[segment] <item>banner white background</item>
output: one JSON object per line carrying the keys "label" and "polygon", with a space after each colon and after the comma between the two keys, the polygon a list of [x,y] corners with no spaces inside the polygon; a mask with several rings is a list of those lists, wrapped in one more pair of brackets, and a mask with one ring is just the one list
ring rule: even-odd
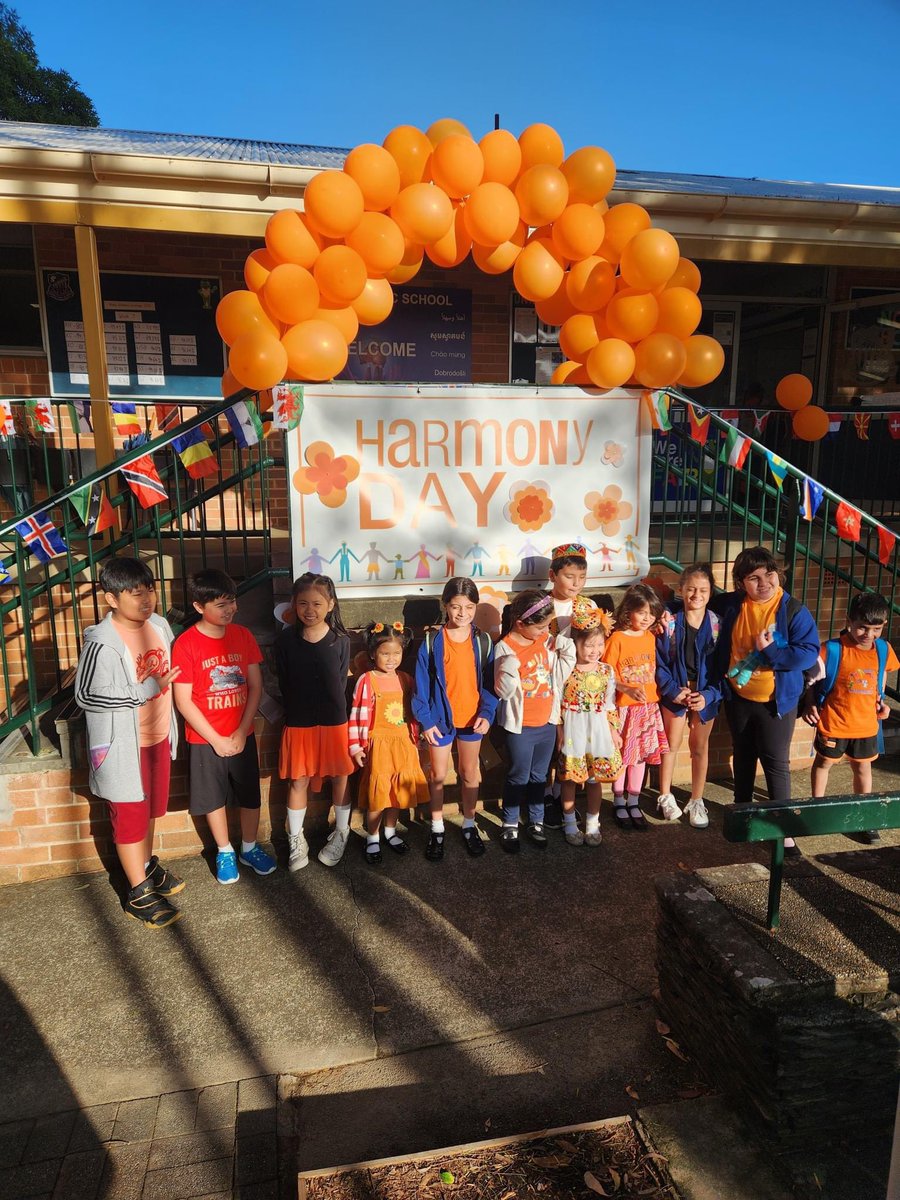
{"label": "banner white background", "polygon": [[646,574],[651,470],[651,424],[639,391],[620,389],[600,394],[567,387],[377,385],[336,383],[306,386],[304,414],[298,427],[286,434],[291,503],[294,576],[310,570],[331,575],[342,598],[439,593],[450,575],[467,575],[504,593],[544,583],[552,547],[572,541],[587,547],[588,591],[632,582]]}

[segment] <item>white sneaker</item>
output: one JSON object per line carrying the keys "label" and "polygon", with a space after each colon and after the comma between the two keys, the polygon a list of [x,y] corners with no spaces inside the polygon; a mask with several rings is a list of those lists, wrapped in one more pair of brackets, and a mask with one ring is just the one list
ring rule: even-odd
{"label": "white sneaker", "polygon": [[664,819],[668,821],[677,821],[682,815],[682,811],[679,807],[672,793],[662,794],[658,797],[657,806],[659,811]]}
{"label": "white sneaker", "polygon": [[288,865],[290,871],[297,871],[307,867],[309,860],[309,846],[302,831],[296,835],[288,834],[289,861]]}
{"label": "white sneaker", "polygon": [[703,799],[691,799],[685,806],[684,812],[689,816],[690,825],[695,828],[706,828],[709,824],[709,820],[706,808]]}
{"label": "white sneaker", "polygon": [[334,829],[328,837],[325,845],[318,855],[318,860],[323,864],[330,867],[336,866],[340,861],[344,853],[349,836],[349,831]]}

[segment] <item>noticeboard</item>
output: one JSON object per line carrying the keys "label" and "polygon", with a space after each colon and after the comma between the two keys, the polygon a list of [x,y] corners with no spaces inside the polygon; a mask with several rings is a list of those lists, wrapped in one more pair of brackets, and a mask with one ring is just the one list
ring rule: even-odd
{"label": "noticeboard", "polygon": [[471,382],[472,291],[466,289],[405,285],[393,287],[394,306],[390,315],[376,327],[360,327],[357,337],[350,343],[348,364],[338,378],[362,382],[379,381],[397,381],[446,384],[463,384]]}
{"label": "noticeboard", "polygon": [[[110,396],[178,399],[219,396],[224,363],[223,345],[215,324],[215,309],[221,294],[221,283],[216,277],[193,277],[100,272],[100,284],[103,309]],[[55,396],[85,396],[89,394],[84,330],[77,271],[65,269],[41,270],[42,302],[50,367],[51,393]]]}

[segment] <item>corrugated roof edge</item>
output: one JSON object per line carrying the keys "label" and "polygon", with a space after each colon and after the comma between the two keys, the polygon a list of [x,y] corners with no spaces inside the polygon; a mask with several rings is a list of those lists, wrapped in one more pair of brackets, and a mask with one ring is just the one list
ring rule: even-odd
{"label": "corrugated roof edge", "polygon": [[[137,154],[148,156],[324,168],[341,167],[349,149],[203,135],[54,125],[50,124],[0,121],[0,144],[6,147],[105,153]],[[900,187],[778,180],[619,169],[617,173],[617,191],[647,191],[678,194],[713,195],[891,207],[900,207]]]}

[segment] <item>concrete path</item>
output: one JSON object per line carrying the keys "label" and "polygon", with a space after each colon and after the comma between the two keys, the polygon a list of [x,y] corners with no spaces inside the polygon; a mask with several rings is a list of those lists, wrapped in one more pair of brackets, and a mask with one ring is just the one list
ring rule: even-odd
{"label": "concrete path", "polygon": [[[295,877],[282,870],[266,881],[245,873],[238,885],[221,889],[199,857],[176,864],[189,886],[178,899],[185,918],[168,930],[151,932],[124,918],[108,879],[98,875],[0,889],[3,986],[0,997],[0,1155],[0,1196],[82,1197],[276,1196],[275,1113],[281,1118],[282,1186],[289,1188],[293,1169],[464,1141],[471,1138],[638,1112],[645,1106],[684,1103],[703,1089],[694,1069],[667,1050],[653,1023],[655,874],[768,858],[765,848],[731,846],[719,836],[727,790],[710,788],[712,827],[696,832],[683,822],[625,834],[613,828],[607,809],[601,848],[568,848],[558,833],[545,853],[526,845],[515,859],[502,854],[495,839],[480,861],[467,858],[456,827],[448,827],[446,859],[441,865],[424,860],[425,827],[410,830],[413,853],[372,870],[363,861],[362,839],[354,836],[342,864],[332,872],[315,862]],[[808,839],[808,853],[850,849],[846,838]],[[876,788],[890,788],[897,778],[890,766],[877,768]],[[483,829],[495,836],[496,817],[485,815]],[[807,791],[806,776],[795,781],[796,795]],[[834,791],[845,785],[835,770]]]}

